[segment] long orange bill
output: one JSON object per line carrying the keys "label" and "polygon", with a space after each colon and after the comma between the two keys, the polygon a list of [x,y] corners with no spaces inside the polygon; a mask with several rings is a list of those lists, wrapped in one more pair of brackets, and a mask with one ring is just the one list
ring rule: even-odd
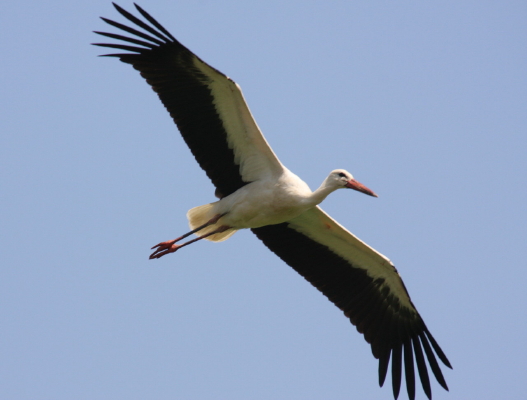
{"label": "long orange bill", "polygon": [[353,189],[366,194],[375,197],[379,197],[375,193],[364,185],[354,179],[352,179],[347,182],[346,187],[349,188]]}

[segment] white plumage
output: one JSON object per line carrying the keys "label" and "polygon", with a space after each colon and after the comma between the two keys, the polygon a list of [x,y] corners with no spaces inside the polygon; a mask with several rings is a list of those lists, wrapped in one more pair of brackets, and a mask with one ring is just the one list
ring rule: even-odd
{"label": "white plumage", "polygon": [[[351,188],[375,197],[375,193],[357,181],[346,170],[334,170],[314,192],[298,177],[282,165],[266,141],[250,112],[238,85],[229,78],[204,62],[182,45],[162,26],[140,7],[136,7],[147,23],[115,5],[119,13],[144,31],[102,18],[109,24],[133,35],[129,36],[100,32],[95,33],[132,44],[95,44],[100,46],[125,50],[126,53],[110,54],[138,70],[158,95],[177,125],[186,143],[215,186],[218,201],[193,208],[187,214],[192,231],[175,239],[157,244],[151,258],[158,258],[201,239],[223,241],[240,229],[250,229],[269,248],[338,306],[370,343],[373,355],[379,360],[379,385],[383,385],[391,359],[393,392],[396,399],[399,395],[403,363],[409,399],[415,398],[414,360],[423,389],[431,399],[431,389],[426,361],[440,385],[448,390],[436,357],[451,369],[449,361],[431,334],[414,306],[400,277],[390,260],[361,241],[321,210],[318,205],[332,192],[341,188]],[[200,236],[182,244],[177,243],[194,233]]]}

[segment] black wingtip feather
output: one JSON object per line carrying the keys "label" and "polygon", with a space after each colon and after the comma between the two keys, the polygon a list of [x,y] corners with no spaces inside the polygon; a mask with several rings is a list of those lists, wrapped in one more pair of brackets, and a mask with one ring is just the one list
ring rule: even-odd
{"label": "black wingtip feather", "polygon": [[400,344],[393,347],[392,354],[392,386],[394,398],[395,400],[398,398],[400,391],[402,370],[401,366],[402,358],[402,348]]}
{"label": "black wingtip feather", "polygon": [[132,43],[143,46],[147,48],[152,49],[156,47],[154,44],[140,40],[133,38],[128,37],[121,35],[110,33],[98,31],[92,31],[95,33],[102,36],[109,37],[113,39],[125,41],[131,43]]}
{"label": "black wingtip feather", "polygon": [[407,389],[408,396],[410,400],[415,400],[415,377],[413,355],[412,348],[410,338],[404,341],[404,354],[405,374]]}
{"label": "black wingtip feather", "polygon": [[146,51],[148,51],[148,49],[133,46],[117,44],[97,43],[92,43],[93,45],[101,47],[105,47],[112,48],[129,51],[141,54],[142,53]]}
{"label": "black wingtip feather", "polygon": [[127,32],[142,38],[150,41],[157,44],[158,45],[162,45],[166,44],[166,41],[162,41],[135,29],[114,21],[103,17],[100,17],[102,20],[110,25]]}
{"label": "black wingtip feather", "polygon": [[171,40],[160,33],[130,13],[119,6],[117,4],[113,3],[113,4],[117,11],[127,19],[143,29],[156,36],[165,42],[170,42]]}
{"label": "black wingtip feather", "polygon": [[379,368],[378,372],[379,378],[379,385],[381,388],[384,384],[387,374],[389,362],[390,360],[391,350],[387,350],[386,352],[379,357]]}
{"label": "black wingtip feather", "polygon": [[134,5],[144,18],[145,18],[151,23],[158,29],[174,41],[178,41],[171,35],[171,33],[167,30],[155,19],[148,13],[137,4],[135,2]]}
{"label": "black wingtip feather", "polygon": [[[383,384],[386,377],[389,362],[392,351],[392,339],[390,335],[395,324],[395,320],[392,314],[388,313],[387,312],[385,325],[380,333],[379,340],[383,349],[381,351],[384,359],[379,358],[379,382]],[[381,362],[387,365],[383,365],[382,370],[385,376],[380,376],[381,368]]]}
{"label": "black wingtip feather", "polygon": [[[98,55],[98,57],[113,57],[120,58],[129,54],[121,53],[113,53],[111,54],[106,54]],[[94,43],[93,45],[95,45]]]}
{"label": "black wingtip feather", "polygon": [[440,359],[448,368],[453,369],[449,361],[444,353],[436,341],[426,327],[425,327],[424,331],[436,353]]}
{"label": "black wingtip feather", "polygon": [[430,400],[432,396],[430,382],[427,367],[424,357],[422,348],[418,336],[414,336],[412,339],[415,357],[416,359],[417,368],[419,372],[420,379],[424,392]]}
{"label": "black wingtip feather", "polygon": [[449,390],[438,363],[436,359],[433,351],[427,338],[424,333],[420,335],[421,341],[425,351],[429,364],[436,379],[443,388],[448,391]]}

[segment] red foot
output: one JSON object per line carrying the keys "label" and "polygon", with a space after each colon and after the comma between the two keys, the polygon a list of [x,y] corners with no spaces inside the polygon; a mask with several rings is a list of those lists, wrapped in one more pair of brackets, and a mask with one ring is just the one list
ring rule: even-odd
{"label": "red foot", "polygon": [[163,242],[156,245],[151,248],[153,249],[157,248],[149,257],[149,259],[152,259],[159,258],[167,254],[172,253],[179,249],[182,245],[175,244],[176,240],[172,240],[164,242]]}

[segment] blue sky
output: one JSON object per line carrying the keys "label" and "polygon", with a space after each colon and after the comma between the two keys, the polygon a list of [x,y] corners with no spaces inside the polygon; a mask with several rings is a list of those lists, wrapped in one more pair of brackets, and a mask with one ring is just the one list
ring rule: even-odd
{"label": "blue sky", "polygon": [[[151,246],[187,231],[186,210],[214,200],[213,187],[193,159],[159,100],[134,69],[113,59],[97,58],[105,50],[88,45],[101,40],[91,30],[110,30],[98,16],[123,21],[108,1],[77,2],[52,0],[47,2],[8,2],[1,12],[0,125],[0,252],[2,256],[0,286],[0,399],[392,399],[389,379],[385,388],[377,388],[377,363],[365,341],[337,308],[267,249],[247,230],[222,243],[199,243],[160,260],[148,261]],[[332,169],[345,168],[379,195],[378,199],[341,190],[324,201],[323,208],[352,232],[394,261],[418,309],[455,368],[444,373],[451,390],[449,394],[433,383],[434,399],[524,399],[527,364],[526,218],[527,126],[527,3],[519,1],[372,2],[368,1],[160,1],[139,3],[187,47],[240,84],[257,121],[281,161],[315,189]],[[129,10],[133,3],[118,3]],[[417,398],[426,398],[419,387]]]}

